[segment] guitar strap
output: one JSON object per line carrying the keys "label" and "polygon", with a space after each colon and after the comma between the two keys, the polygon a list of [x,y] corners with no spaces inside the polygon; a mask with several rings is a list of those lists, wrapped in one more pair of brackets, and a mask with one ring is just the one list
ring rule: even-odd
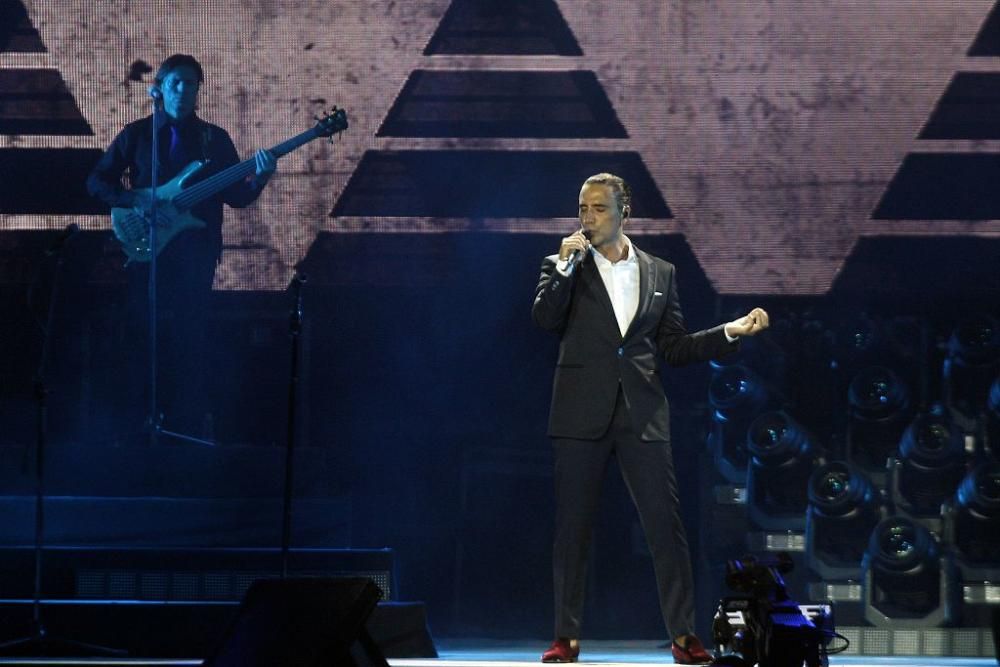
{"label": "guitar strap", "polygon": [[204,122],[202,130],[202,137],[201,145],[202,161],[206,161],[208,158],[208,149],[212,136],[212,126]]}

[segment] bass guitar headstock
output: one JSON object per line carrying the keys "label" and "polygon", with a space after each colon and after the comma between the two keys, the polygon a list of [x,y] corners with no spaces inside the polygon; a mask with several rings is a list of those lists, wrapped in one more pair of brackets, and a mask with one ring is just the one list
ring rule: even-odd
{"label": "bass guitar headstock", "polygon": [[316,116],[317,123],[314,128],[317,136],[328,137],[332,137],[348,128],[348,123],[346,111],[335,106],[328,112],[324,112],[322,117]]}

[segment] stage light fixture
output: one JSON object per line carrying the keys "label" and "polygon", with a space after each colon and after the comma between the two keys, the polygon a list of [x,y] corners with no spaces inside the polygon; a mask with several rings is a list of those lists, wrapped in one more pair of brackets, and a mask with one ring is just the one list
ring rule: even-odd
{"label": "stage light fixture", "polygon": [[859,468],[843,461],[834,461],[823,464],[813,471],[808,484],[808,506],[806,514],[806,555],[808,566],[823,579],[840,580],[860,580],[862,561],[872,530],[884,516],[883,503],[879,492]]}
{"label": "stage light fixture", "polygon": [[711,379],[709,386],[709,402],[713,409],[711,433],[708,438],[708,446],[713,455],[717,469],[729,481],[735,483],[746,483],[748,456],[746,445],[747,431],[751,422],[769,401],[769,393],[760,378],[742,364],[720,366]]}
{"label": "stage light fixture", "polygon": [[962,572],[963,580],[1000,582],[1000,461],[983,462],[967,474],[959,485],[953,499],[946,507],[945,533],[956,554],[957,565]]}
{"label": "stage light fixture", "polygon": [[852,376],[864,368],[874,365],[890,366],[911,386],[915,385],[917,360],[922,351],[923,334],[920,321],[915,317],[901,316],[887,317],[870,315],[864,311],[847,316],[837,327],[835,354],[839,365]]}
{"label": "stage light fixture", "polygon": [[958,587],[951,559],[944,554],[933,535],[922,525],[902,516],[893,516],[881,521],[872,532],[863,561],[863,596],[865,604],[864,618],[875,626],[910,627],[933,627],[952,622],[956,616],[958,604]]}
{"label": "stage light fixture", "polygon": [[849,416],[847,435],[847,460],[859,466],[879,484],[885,481],[886,469],[889,456],[895,452],[909,416],[910,400],[908,388],[893,371],[885,367],[873,366],[860,371],[851,381],[848,392]]}
{"label": "stage light fixture", "polygon": [[772,411],[758,416],[749,426],[746,437],[750,460],[747,478],[747,492],[748,514],[756,525],[766,530],[804,530],[808,482],[816,463],[817,457],[816,449],[806,431],[784,412]]}
{"label": "stage light fixture", "polygon": [[952,413],[953,419],[967,432],[973,432],[978,419],[986,405],[990,385],[1000,373],[1000,326],[995,319],[987,315],[979,315],[960,323],[954,330],[949,338],[943,370],[945,403]]}
{"label": "stage light fixture", "polygon": [[946,417],[938,412],[919,414],[904,432],[899,445],[899,458],[894,463],[890,486],[893,501],[900,510],[914,517],[939,517],[942,503],[951,498],[966,472],[966,455],[963,435]]}
{"label": "stage light fixture", "polygon": [[854,314],[841,322],[836,331],[834,354],[839,365],[849,369],[858,369],[874,362],[873,357],[878,354],[882,336],[878,322],[866,313],[860,312]]}

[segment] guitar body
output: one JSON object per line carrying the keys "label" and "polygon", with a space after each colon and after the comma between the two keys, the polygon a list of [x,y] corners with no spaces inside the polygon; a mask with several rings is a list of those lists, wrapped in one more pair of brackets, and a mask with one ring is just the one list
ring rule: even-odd
{"label": "guitar body", "polygon": [[[186,181],[201,169],[205,163],[201,161],[195,161],[188,165],[174,179],[156,188],[157,210],[156,251],[157,255],[175,236],[188,229],[205,227],[205,223],[194,216],[189,211],[180,209],[172,201],[183,191]],[[148,262],[151,258],[151,251],[149,241],[149,207],[138,206],[133,208],[113,208],[111,212],[112,228],[130,261]],[[147,199],[151,189],[136,189],[138,195]]]}

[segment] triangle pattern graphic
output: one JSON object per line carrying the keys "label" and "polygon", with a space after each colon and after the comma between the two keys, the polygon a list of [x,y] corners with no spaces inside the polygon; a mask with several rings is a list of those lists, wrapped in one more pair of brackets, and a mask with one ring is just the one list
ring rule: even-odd
{"label": "triangle pattern graphic", "polygon": [[[378,136],[419,139],[440,138],[448,140],[446,149],[372,150],[365,153],[331,212],[330,216],[468,219],[548,219],[575,215],[575,206],[567,206],[566,192],[573,193],[587,176],[613,170],[633,186],[633,217],[662,219],[674,217],[638,152],[626,150],[586,151],[541,150],[463,149],[463,140],[600,138],[627,141],[628,135],[595,72],[574,68],[490,68],[488,55],[521,56],[547,55],[582,56],[582,51],[553,0],[453,0],[425,49],[425,57],[462,54],[480,56],[476,67],[426,67],[412,71],[379,129]],[[500,191],[517,192],[517,197],[499,195]]]}
{"label": "triangle pattern graphic", "polygon": [[[904,159],[872,214],[874,220],[1000,220],[1000,152],[947,152],[930,150],[910,152]],[[960,71],[954,75],[918,136],[918,140],[1000,140],[1000,72],[972,72]],[[972,57],[991,57],[1000,55],[1000,1],[991,10],[968,53]]]}
{"label": "triangle pattern graphic", "polygon": [[59,70],[46,68],[16,69],[0,69],[0,134],[37,135],[66,135],[89,136],[94,134],[92,128],[80,111],[75,99],[69,91]]}
{"label": "triangle pattern graphic", "polygon": [[[47,67],[0,69],[0,134],[37,135],[93,135],[93,130],[81,113],[60,72]],[[42,54],[48,52],[22,1],[21,0],[0,0],[0,53]]]}
{"label": "triangle pattern graphic", "polygon": [[918,138],[932,140],[983,140],[1000,139],[1000,72],[957,72],[952,79]]}
{"label": "triangle pattern graphic", "polygon": [[[103,152],[97,149],[73,148],[27,148],[21,149],[0,149],[0,173],[5,175],[0,181],[0,214],[85,215],[107,215],[107,207],[89,195],[86,190],[86,178]],[[58,188],[58,196],[53,195],[54,188]]]}
{"label": "triangle pattern graphic", "polygon": [[425,50],[423,55],[464,54],[491,55],[546,55],[579,56],[584,54],[553,0],[508,0],[502,3],[489,0],[455,0],[450,6]]}
{"label": "triangle pattern graphic", "polygon": [[628,151],[491,151],[447,150],[367,151],[334,211],[333,216],[365,217],[375,208],[380,216],[398,217],[493,218],[550,218],[567,217],[567,192],[574,193],[586,178],[602,169],[624,176],[633,188],[633,207],[641,203],[635,193],[642,193],[643,218],[670,218],[671,213],[637,153]]}
{"label": "triangle pattern graphic", "polygon": [[47,51],[37,31],[31,22],[26,8],[20,0],[0,0],[0,52],[41,53]]}
{"label": "triangle pattern graphic", "polygon": [[[100,150],[77,148],[1,148],[0,153],[0,170],[5,176],[0,182],[0,214],[91,214],[102,210],[86,193],[84,184],[91,167],[101,155]],[[73,136],[93,136],[93,129],[82,114],[60,71],[55,68],[41,66],[0,68],[0,135]],[[20,0],[0,0],[0,53],[46,54],[47,50],[24,5]],[[52,174],[59,174],[60,197],[51,196]]]}
{"label": "triangle pattern graphic", "polygon": [[627,134],[595,74],[588,71],[458,71],[416,70],[411,74],[378,132],[378,136],[441,137],[527,137],[626,138]]}
{"label": "triangle pattern graphic", "polygon": [[990,13],[975,40],[969,50],[967,55],[971,57],[991,57],[1000,56],[1000,3],[998,3]]}

